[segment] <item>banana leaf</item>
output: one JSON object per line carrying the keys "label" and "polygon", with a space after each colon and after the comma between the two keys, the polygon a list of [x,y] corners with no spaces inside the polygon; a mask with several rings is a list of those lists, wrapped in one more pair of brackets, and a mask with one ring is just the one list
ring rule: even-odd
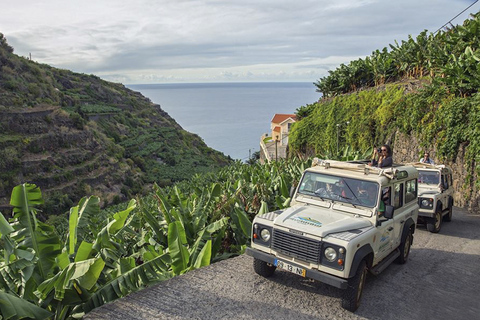
{"label": "banana leaf", "polygon": [[0,292],[0,312],[2,319],[10,320],[23,319],[35,319],[39,320],[48,319],[54,315],[50,312],[14,295],[1,291]]}
{"label": "banana leaf", "polygon": [[187,242],[185,231],[182,225],[178,220],[169,224],[168,231],[168,246],[170,254],[172,261],[172,269],[175,275],[179,275],[188,268],[188,266],[190,255],[188,250],[185,246]]}
{"label": "banana leaf", "polygon": [[73,308],[72,315],[79,318],[93,309],[133,292],[137,291],[148,285],[150,285],[169,279],[174,275],[170,272],[168,272],[168,265],[172,262],[168,254],[165,254],[154,259],[144,263],[110,281],[93,294],[89,295],[88,301]]}

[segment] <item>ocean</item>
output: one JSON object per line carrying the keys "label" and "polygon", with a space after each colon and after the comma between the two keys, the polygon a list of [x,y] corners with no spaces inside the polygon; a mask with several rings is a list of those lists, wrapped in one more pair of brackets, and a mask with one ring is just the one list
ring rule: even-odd
{"label": "ocean", "polygon": [[295,113],[296,109],[302,106],[316,102],[320,97],[320,93],[315,92],[316,87],[311,83],[297,83],[276,82],[274,83],[203,83],[181,84],[156,84],[126,85],[131,89],[139,92],[157,104],[180,124],[185,130],[200,136],[208,146],[219,151],[232,158],[244,161],[248,159],[250,155],[259,150],[260,137],[265,133],[270,133],[270,122],[275,113]]}

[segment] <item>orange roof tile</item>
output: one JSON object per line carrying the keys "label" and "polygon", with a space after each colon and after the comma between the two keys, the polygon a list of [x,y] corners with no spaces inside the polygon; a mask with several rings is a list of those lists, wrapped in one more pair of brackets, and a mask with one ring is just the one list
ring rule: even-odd
{"label": "orange roof tile", "polygon": [[294,114],[275,114],[271,121],[273,123],[279,123],[279,124],[290,118],[292,118],[295,122],[296,118],[296,115]]}
{"label": "orange roof tile", "polygon": [[273,130],[275,132],[280,132],[281,131],[281,127],[280,126],[276,126]]}

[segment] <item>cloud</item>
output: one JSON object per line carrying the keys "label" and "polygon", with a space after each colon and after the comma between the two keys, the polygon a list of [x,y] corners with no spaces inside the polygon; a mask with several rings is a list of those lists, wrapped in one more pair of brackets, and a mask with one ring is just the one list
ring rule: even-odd
{"label": "cloud", "polygon": [[[407,39],[408,35],[416,35],[425,29],[434,31],[474,1],[428,0],[421,1],[341,0],[333,2],[329,0],[267,0],[223,1],[219,0],[167,1],[142,0],[133,2],[125,0],[43,1],[25,0],[5,3],[2,7],[2,19],[0,29],[17,54],[25,56],[31,53],[34,60],[79,72],[96,74],[108,80],[121,79],[135,83],[147,81],[158,82],[191,81],[259,81],[270,80],[315,81],[337,65],[367,55],[392,43]],[[457,23],[468,17],[468,13],[478,11],[480,5],[476,5],[458,19]]]}

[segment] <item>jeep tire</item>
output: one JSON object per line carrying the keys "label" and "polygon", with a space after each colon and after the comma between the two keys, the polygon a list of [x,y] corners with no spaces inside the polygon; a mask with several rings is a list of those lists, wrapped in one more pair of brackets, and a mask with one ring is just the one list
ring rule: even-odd
{"label": "jeep tire", "polygon": [[400,255],[396,260],[396,262],[400,264],[404,264],[407,262],[411,247],[413,240],[413,238],[412,229],[408,229],[407,234],[405,238],[401,243],[399,247],[398,247],[400,251]]}
{"label": "jeep tire", "polygon": [[442,218],[442,213],[441,208],[437,207],[433,218],[428,220],[427,223],[427,230],[433,233],[437,233],[440,231],[443,217]]}
{"label": "jeep tire", "polygon": [[367,274],[367,268],[366,261],[362,260],[359,265],[355,274],[352,278],[348,279],[348,285],[344,292],[342,299],[342,307],[347,310],[353,312],[359,307],[361,298],[363,291]]}
{"label": "jeep tire", "polygon": [[256,258],[255,257],[253,263],[254,271],[259,275],[265,277],[271,277],[275,271],[276,267],[268,263],[263,261]]}

